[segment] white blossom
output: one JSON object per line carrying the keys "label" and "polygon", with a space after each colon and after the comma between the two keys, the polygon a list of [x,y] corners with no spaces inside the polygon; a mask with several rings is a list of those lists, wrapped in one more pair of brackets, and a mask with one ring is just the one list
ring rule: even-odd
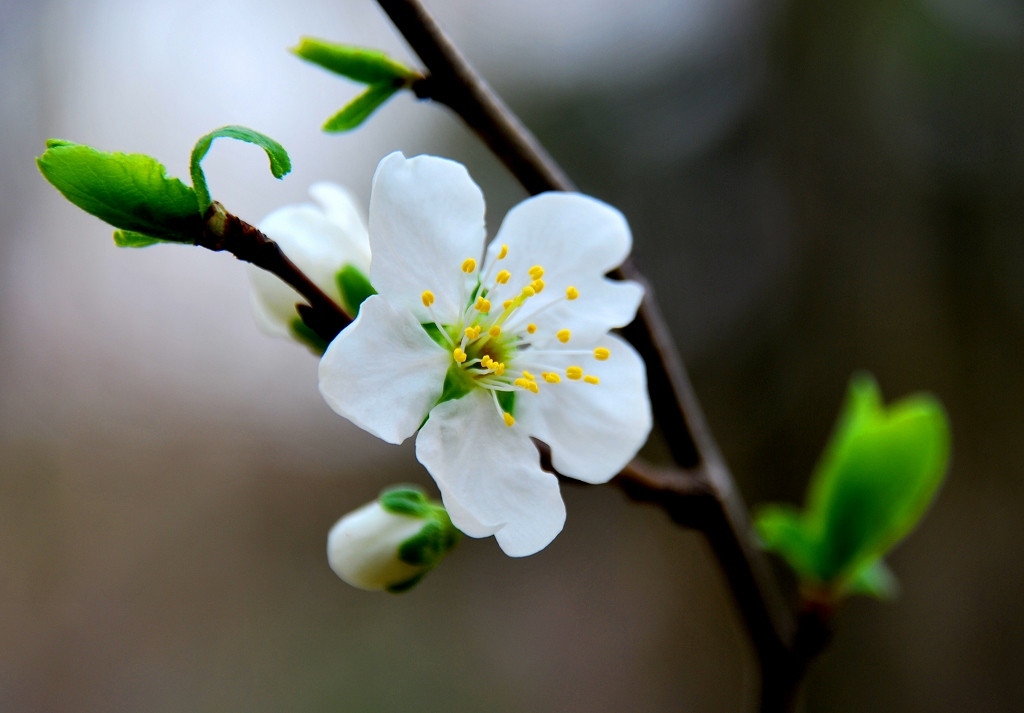
{"label": "white blossom", "polygon": [[632,347],[608,330],[631,323],[643,294],[639,284],[608,279],[605,275],[623,262],[631,248],[631,234],[622,213],[595,199],[575,193],[546,193],[524,201],[510,211],[485,254],[484,197],[461,164],[429,155],[407,159],[397,152],[383,158],[374,177],[369,213],[370,279],[378,294],[365,301],[356,320],[331,343],[320,363],[320,390],[328,404],[338,413],[389,443],[399,443],[418,431],[416,455],[436,481],[451,521],[473,538],[494,535],[506,554],[523,557],[544,548],[562,529],[566,515],[556,476],[542,470],[533,437],[550,445],[553,465],[562,474],[590,483],[604,483],[620,471],[644,443],[652,426],[644,363]]}
{"label": "white blossom", "polygon": [[[309,192],[319,205],[305,204],[285,206],[269,214],[258,226],[261,231],[276,242],[287,257],[325,293],[340,305],[346,306],[344,296],[339,286],[338,274],[348,265],[365,275],[369,272],[370,252],[367,230],[362,214],[347,190],[333,183],[321,182],[311,185]],[[294,305],[306,302],[294,289],[272,274],[250,264],[248,268],[251,286],[251,301],[258,324],[269,335],[283,337],[298,337],[303,325]]]}

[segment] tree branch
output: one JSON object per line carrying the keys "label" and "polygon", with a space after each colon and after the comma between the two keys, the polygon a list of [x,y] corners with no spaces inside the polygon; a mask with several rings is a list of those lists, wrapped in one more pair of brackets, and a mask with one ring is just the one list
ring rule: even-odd
{"label": "tree branch", "polygon": [[[622,332],[645,358],[652,407],[676,462],[684,472],[659,470],[634,464],[614,480],[633,499],[656,503],[680,524],[704,532],[726,577],[757,654],[762,676],[762,711],[789,711],[808,661],[823,648],[827,636],[808,636],[807,628],[827,630],[824,616],[800,616],[797,623],[781,596],[753,536],[746,507],[714,441],[666,323],[656,303],[651,288],[629,260],[611,276],[641,282],[647,290],[636,320]],[[415,94],[447,105],[474,131],[532,195],[550,190],[571,191],[576,189],[562,170],[459,52],[419,0],[377,0],[431,74],[413,84]]]}
{"label": "tree branch", "polygon": [[226,211],[220,203],[214,202],[206,213],[204,233],[194,244],[215,251],[228,251],[239,259],[255,265],[276,275],[296,290],[309,303],[296,305],[304,323],[328,343],[351,322],[351,317],[315,284],[283,253],[278,245],[255,227]]}

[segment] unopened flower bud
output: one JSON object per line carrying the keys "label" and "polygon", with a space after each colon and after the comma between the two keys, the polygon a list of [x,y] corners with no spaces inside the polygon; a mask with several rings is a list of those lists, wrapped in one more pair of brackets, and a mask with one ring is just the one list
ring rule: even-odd
{"label": "unopened flower bud", "polygon": [[327,547],[328,561],[333,571],[346,583],[364,590],[400,593],[412,588],[428,572],[456,545],[462,535],[452,524],[445,509],[439,503],[429,501],[420,490],[406,485],[385,490],[380,498],[346,515],[335,524],[329,533]]}

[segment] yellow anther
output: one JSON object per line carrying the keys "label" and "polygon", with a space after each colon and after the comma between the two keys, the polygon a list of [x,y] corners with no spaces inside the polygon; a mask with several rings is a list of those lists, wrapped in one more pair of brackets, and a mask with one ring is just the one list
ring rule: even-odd
{"label": "yellow anther", "polygon": [[531,392],[535,394],[539,393],[539,387],[534,381],[529,381],[527,387]]}
{"label": "yellow anther", "polygon": [[527,332],[531,335],[535,333],[537,329],[536,325],[531,323],[527,325]]}
{"label": "yellow anther", "polygon": [[507,244],[502,244],[497,259],[500,260],[504,259],[508,253],[508,248]]}
{"label": "yellow anther", "polygon": [[[505,368],[505,364],[500,362],[493,366],[495,375],[500,376],[504,374]],[[492,361],[492,366],[494,363]]]}
{"label": "yellow anther", "polygon": [[533,375],[529,372],[524,370],[523,373],[524,377],[530,380],[531,381],[535,381],[535,376]]}
{"label": "yellow anther", "polygon": [[535,265],[529,269],[528,274],[535,280],[540,279],[544,274],[544,270],[540,265]]}
{"label": "yellow anther", "polygon": [[586,375],[583,379],[585,383],[592,384],[599,384],[599,378],[595,376],[591,375]]}
{"label": "yellow anther", "polygon": [[575,380],[579,380],[583,375],[583,371],[581,367],[577,366],[569,366],[566,370],[566,375],[568,379]]}
{"label": "yellow anther", "polygon": [[460,348],[456,348],[453,353],[453,356],[456,362],[461,364],[467,360],[467,356],[465,352]]}
{"label": "yellow anther", "polygon": [[561,379],[557,373],[543,372],[542,376],[546,382],[555,384],[560,383]]}
{"label": "yellow anther", "polygon": [[477,263],[475,259],[471,258],[467,258],[462,265],[462,271],[467,274],[475,271]]}
{"label": "yellow anther", "polygon": [[563,343],[567,343],[571,338],[571,334],[570,330],[566,329],[562,329],[556,333],[556,336],[559,341]]}
{"label": "yellow anther", "polygon": [[476,338],[475,331],[473,327],[468,327],[464,329],[464,333],[467,339],[472,340]]}
{"label": "yellow anther", "polygon": [[507,310],[512,306],[513,302],[513,300],[507,300],[503,302],[503,307],[506,311]]}
{"label": "yellow anther", "polygon": [[521,377],[514,380],[513,385],[523,388],[529,388],[530,382],[526,379]]}
{"label": "yellow anther", "polygon": [[536,293],[540,293],[544,289],[545,285],[544,281],[540,279],[536,279],[531,283],[531,287],[535,290]]}
{"label": "yellow anther", "polygon": [[511,272],[504,270],[502,270],[497,274],[496,279],[497,283],[502,284],[507,284],[511,276]]}
{"label": "yellow anther", "polygon": [[579,296],[579,291],[573,286],[569,286],[566,291],[566,296],[568,300],[576,300]]}
{"label": "yellow anther", "polygon": [[512,415],[508,412],[504,412],[503,416],[504,422],[507,427],[513,426],[515,421]]}
{"label": "yellow anther", "polygon": [[493,325],[488,331],[489,335],[493,337],[498,337],[501,332],[501,327],[497,325]]}
{"label": "yellow anther", "polygon": [[490,356],[485,354],[481,360],[481,365],[486,368],[491,368],[492,360]]}
{"label": "yellow anther", "polygon": [[606,348],[602,347],[594,348],[594,356],[596,360],[602,361],[607,360],[610,356],[610,350]]}
{"label": "yellow anther", "polygon": [[430,307],[433,303],[435,299],[434,295],[431,291],[427,290],[421,294],[422,303],[426,307]]}
{"label": "yellow anther", "polygon": [[474,308],[482,313],[489,313],[491,307],[491,303],[486,299],[482,297],[478,297],[476,302]]}
{"label": "yellow anther", "polygon": [[537,291],[531,286],[527,286],[523,288],[522,293],[521,293],[523,297],[531,297],[535,295]]}

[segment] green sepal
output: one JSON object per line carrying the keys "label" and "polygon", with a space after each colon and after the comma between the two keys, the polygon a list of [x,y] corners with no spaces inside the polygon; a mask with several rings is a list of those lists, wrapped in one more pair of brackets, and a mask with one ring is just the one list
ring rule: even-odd
{"label": "green sepal", "polygon": [[378,108],[391,98],[400,88],[389,83],[369,85],[366,90],[351,101],[323,124],[322,130],[329,133],[338,133],[348,131],[358,127]]}
{"label": "green sepal", "polygon": [[881,563],[882,557],[910,532],[922,518],[945,477],[949,457],[950,441],[948,421],[940,403],[930,395],[914,395],[885,408],[877,385],[869,375],[856,375],[851,382],[848,398],[831,439],[814,474],[808,490],[807,505],[801,513],[787,506],[768,506],[756,518],[756,529],[765,547],[783,557],[806,585],[828,588],[833,594],[868,593],[882,598],[895,592],[895,579]]}
{"label": "green sepal", "polygon": [[398,559],[407,564],[424,569],[409,579],[387,587],[387,592],[400,593],[407,591],[417,584],[424,575],[436,566],[461,540],[462,534],[452,523],[441,502],[429,500],[419,487],[408,485],[398,485],[387,489],[380,494],[378,501],[385,510],[391,513],[423,519],[424,526],[414,535],[401,543],[398,548]]}
{"label": "green sepal", "polygon": [[365,84],[399,83],[407,83],[420,76],[417,72],[390,58],[380,51],[333,43],[313,38],[304,37],[300,39],[299,46],[290,50],[297,56],[335,73]]}
{"label": "green sepal", "polygon": [[424,571],[404,581],[385,587],[385,591],[394,594],[399,594],[407,592],[420,582],[427,573],[427,571]]}
{"label": "green sepal", "polygon": [[319,356],[323,355],[330,343],[321,337],[303,321],[300,317],[296,316],[291,321],[288,326],[291,334],[294,338],[304,344],[315,354]]}
{"label": "green sepal", "polygon": [[432,513],[432,506],[423,491],[416,486],[400,485],[391,487],[382,492],[378,499],[383,508],[392,513],[424,518],[429,517]]}
{"label": "green sepal", "polygon": [[453,361],[445,376],[442,394],[437,403],[439,404],[444,402],[461,398],[469,394],[474,388],[473,378],[458,364]]}
{"label": "green sepal", "polygon": [[502,409],[511,415],[515,415],[514,411],[516,398],[516,391],[497,391],[496,394],[497,400]]}
{"label": "green sepal", "polygon": [[447,350],[453,349],[450,337],[446,337],[438,327],[434,322],[421,323],[423,328],[436,344]]}
{"label": "green sepal", "polygon": [[128,248],[142,248],[161,243],[172,242],[176,242],[153,237],[145,234],[126,230],[116,230],[113,234],[114,243],[117,247]]}
{"label": "green sepal", "polygon": [[[153,240],[192,243],[201,237],[204,227],[194,190],[177,179],[166,177],[166,168],[152,157],[140,154],[108,153],[60,139],[49,139],[46,152],[37,158],[37,164],[43,176],[71,202],[92,215],[123,231],[144,235]],[[136,239],[125,237],[129,242]]]}
{"label": "green sepal", "polygon": [[368,278],[357,268],[353,265],[347,263],[336,275],[336,279],[341,295],[343,306],[347,313],[354,318],[358,315],[359,309],[362,303],[371,296],[376,295],[377,291],[373,287]]}
{"label": "green sepal", "polygon": [[199,139],[192,150],[190,162],[190,174],[201,214],[205,214],[212,202],[204,174],[201,167],[201,162],[208,152],[214,140],[218,138],[231,138],[253,144],[263,148],[268,157],[272,175],[279,179],[291,171],[291,162],[286,150],[275,140],[261,133],[243,126],[229,125],[210,132]]}

